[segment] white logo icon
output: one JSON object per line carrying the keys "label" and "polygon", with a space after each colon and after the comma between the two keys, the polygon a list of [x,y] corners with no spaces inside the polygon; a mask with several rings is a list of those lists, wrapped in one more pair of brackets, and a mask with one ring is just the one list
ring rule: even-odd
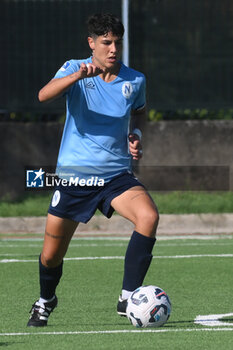
{"label": "white logo icon", "polygon": [[122,87],[122,93],[125,98],[128,99],[130,98],[133,92],[133,87],[131,83],[129,82],[125,82]]}
{"label": "white logo icon", "polygon": [[56,190],[53,196],[51,206],[52,204],[52,207],[58,206],[56,205],[59,203],[61,195],[60,196],[60,191],[58,190]]}
{"label": "white logo icon", "polygon": [[36,171],[37,170],[27,170],[26,173],[26,187],[32,187],[36,188],[43,187],[44,185],[44,176],[45,172],[44,172],[41,167],[40,169]]}
{"label": "white logo icon", "polygon": [[62,67],[61,66],[60,71],[66,71],[66,69],[70,66],[70,62],[68,61],[66,61]]}

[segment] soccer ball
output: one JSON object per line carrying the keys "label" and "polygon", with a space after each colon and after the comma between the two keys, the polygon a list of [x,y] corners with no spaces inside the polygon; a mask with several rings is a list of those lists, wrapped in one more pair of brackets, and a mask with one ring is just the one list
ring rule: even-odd
{"label": "soccer ball", "polygon": [[167,294],[159,287],[151,285],[147,286],[142,286],[136,289],[128,300],[128,303],[126,311],[127,316],[131,323],[136,327],[158,327],[164,325],[167,321],[171,313],[171,303]]}

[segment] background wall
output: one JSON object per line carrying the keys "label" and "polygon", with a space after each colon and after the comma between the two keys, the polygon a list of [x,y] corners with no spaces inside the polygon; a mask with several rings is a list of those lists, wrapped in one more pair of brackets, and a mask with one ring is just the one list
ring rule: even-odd
{"label": "background wall", "polygon": [[0,197],[15,198],[25,193],[25,185],[26,181],[25,174],[25,168],[28,167],[29,169],[40,166],[51,166],[54,168],[59,147],[63,124],[55,123],[47,123],[1,123],[0,132],[1,147],[0,158],[1,167],[0,168]]}
{"label": "background wall", "polygon": [[[233,163],[233,121],[167,121],[154,123],[149,123],[143,136],[144,156],[139,164],[135,166],[135,172],[150,190],[164,191],[179,190],[233,190],[233,179],[232,175]],[[33,169],[33,167],[46,167],[54,171],[63,125],[59,123],[1,123],[0,138],[3,146],[0,153],[1,170],[0,175],[0,197],[9,196],[13,198],[25,193],[25,168]]]}
{"label": "background wall", "polygon": [[231,172],[233,164],[233,140],[232,136],[233,126],[233,121],[171,121],[167,122],[163,121],[156,123],[148,123],[143,141],[144,149],[144,156],[141,161],[137,172],[149,189],[160,190],[226,190],[233,189],[232,174]]}

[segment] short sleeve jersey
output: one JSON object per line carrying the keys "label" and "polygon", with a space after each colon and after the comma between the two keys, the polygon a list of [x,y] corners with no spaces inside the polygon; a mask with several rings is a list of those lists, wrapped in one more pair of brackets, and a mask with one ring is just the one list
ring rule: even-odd
{"label": "short sleeve jersey", "polygon": [[[83,79],[76,82],[66,93],[66,120],[61,141],[57,164],[57,174],[61,177],[66,177],[70,175],[90,177],[91,176],[100,176],[107,182],[112,178],[126,171],[131,171],[131,156],[128,149],[128,138],[131,109],[136,110],[142,108],[145,104],[145,78],[143,74],[137,71],[127,67],[122,63],[117,77],[112,81],[107,83],[99,76]],[[73,60],[68,61],[59,69],[54,78],[61,78],[78,71],[82,62],[86,64],[92,62],[91,57],[83,60]]]}

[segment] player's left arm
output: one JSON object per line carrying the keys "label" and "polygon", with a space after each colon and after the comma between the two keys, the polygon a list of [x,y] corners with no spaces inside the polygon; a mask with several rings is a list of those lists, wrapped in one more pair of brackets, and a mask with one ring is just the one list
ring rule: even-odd
{"label": "player's left arm", "polygon": [[129,150],[133,158],[133,159],[138,160],[142,157],[142,144],[141,142],[143,130],[144,130],[146,121],[146,107],[136,110],[132,110],[131,113],[131,123],[129,136]]}

